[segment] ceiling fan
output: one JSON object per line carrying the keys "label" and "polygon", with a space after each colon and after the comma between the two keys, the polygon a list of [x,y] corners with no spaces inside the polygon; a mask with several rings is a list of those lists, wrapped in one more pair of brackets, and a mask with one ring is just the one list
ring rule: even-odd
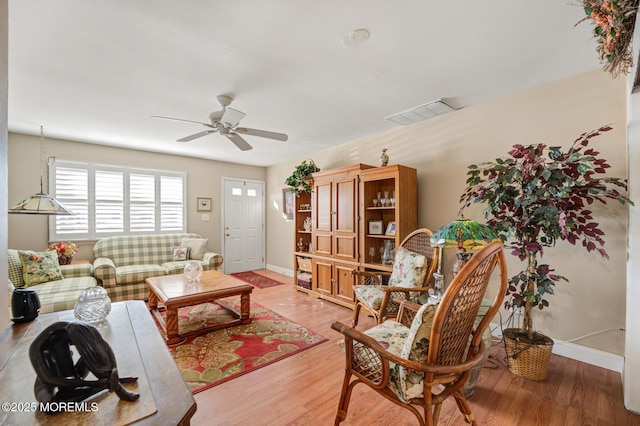
{"label": "ceiling fan", "polygon": [[228,107],[234,99],[229,96],[224,95],[220,95],[215,98],[222,108],[222,110],[209,113],[209,123],[170,117],[158,116],[152,116],[152,118],[194,123],[201,124],[209,129],[182,138],[177,140],[179,142],[188,142],[212,133],[218,133],[225,136],[235,144],[240,150],[245,151],[250,150],[253,148],[241,135],[246,135],[255,136],[283,141],[287,141],[289,137],[285,134],[262,130],[242,127],[238,127],[239,121],[247,115],[242,112]]}

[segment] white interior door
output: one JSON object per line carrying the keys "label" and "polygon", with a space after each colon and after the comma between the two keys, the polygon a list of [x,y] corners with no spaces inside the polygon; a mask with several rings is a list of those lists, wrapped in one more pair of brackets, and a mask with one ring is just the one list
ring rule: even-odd
{"label": "white interior door", "polygon": [[264,182],[223,178],[224,204],[223,227],[223,271],[228,274],[265,268],[264,267]]}

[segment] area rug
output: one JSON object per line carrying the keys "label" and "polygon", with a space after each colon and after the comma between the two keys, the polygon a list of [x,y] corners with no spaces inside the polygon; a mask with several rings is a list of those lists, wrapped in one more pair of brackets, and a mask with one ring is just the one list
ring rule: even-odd
{"label": "area rug", "polygon": [[261,289],[281,285],[285,284],[284,283],[267,277],[252,271],[245,271],[247,272],[232,273],[231,275],[252,285],[256,287]]}
{"label": "area rug", "polygon": [[[251,303],[252,323],[215,331],[204,335],[187,339],[183,342],[169,347],[170,352],[193,394],[197,393],[291,356],[324,342],[328,339],[256,303]],[[179,309],[179,326],[181,333],[229,319],[230,314],[215,303],[207,303]],[[239,308],[239,298],[228,298],[223,301]]]}

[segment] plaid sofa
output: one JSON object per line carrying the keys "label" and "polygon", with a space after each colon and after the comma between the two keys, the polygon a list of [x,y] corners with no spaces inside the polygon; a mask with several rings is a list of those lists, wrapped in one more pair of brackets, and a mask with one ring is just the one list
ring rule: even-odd
{"label": "plaid sofa", "polygon": [[[180,234],[142,235],[109,237],[97,241],[93,248],[94,260],[93,264],[95,277],[98,281],[107,291],[112,301],[131,300],[144,300],[148,298],[148,290],[144,279],[153,276],[182,273],[185,265],[190,260],[180,261],[172,261],[172,251],[174,247],[180,246],[183,238],[202,238],[197,234]],[[219,269],[223,262],[222,255],[213,252],[205,251],[203,259],[197,261],[202,264],[203,270]]]}
{"label": "plaid sofa", "polygon": [[[60,265],[60,271],[65,279],[29,286],[37,292],[41,303],[40,314],[53,312],[70,309],[73,309],[76,302],[81,291],[88,287],[96,286],[98,281],[92,276],[93,268],[92,264],[80,264],[76,265]],[[24,287],[23,268],[17,250],[8,249],[8,273],[10,281],[9,288],[10,294],[15,287]]]}

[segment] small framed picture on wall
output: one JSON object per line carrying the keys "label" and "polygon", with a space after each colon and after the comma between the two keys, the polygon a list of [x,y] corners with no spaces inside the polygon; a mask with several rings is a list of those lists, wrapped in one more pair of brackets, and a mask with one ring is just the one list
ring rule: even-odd
{"label": "small framed picture on wall", "polygon": [[200,212],[210,212],[212,209],[212,199],[210,198],[203,198],[199,197],[198,199],[197,197],[197,211]]}
{"label": "small framed picture on wall", "polygon": [[281,191],[283,191],[283,217],[288,220],[293,219],[294,215],[295,205],[294,195],[289,188],[285,188]]}

